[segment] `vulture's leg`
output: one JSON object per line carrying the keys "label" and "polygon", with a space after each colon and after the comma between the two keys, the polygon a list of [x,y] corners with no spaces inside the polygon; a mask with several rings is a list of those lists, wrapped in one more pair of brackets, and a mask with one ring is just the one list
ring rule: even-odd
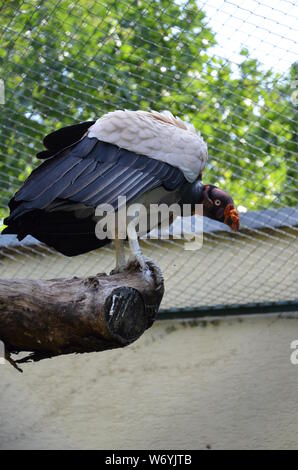
{"label": "vulture's leg", "polygon": [[126,270],[127,266],[125,255],[124,241],[123,239],[119,239],[116,234],[114,241],[116,260],[116,267],[111,271],[111,275],[123,272]]}
{"label": "vulture's leg", "polygon": [[135,226],[131,223],[132,224],[129,224],[127,228],[127,232],[130,249],[133,255],[133,258],[129,261],[135,264],[139,265],[140,269],[145,273],[148,269],[147,267],[145,258],[141,250],[138,240],[138,238]]}
{"label": "vulture's leg", "polygon": [[116,272],[122,272],[124,271],[126,267],[125,250],[124,245],[124,241],[123,239],[119,239],[116,237],[114,241],[115,245],[116,255]]}

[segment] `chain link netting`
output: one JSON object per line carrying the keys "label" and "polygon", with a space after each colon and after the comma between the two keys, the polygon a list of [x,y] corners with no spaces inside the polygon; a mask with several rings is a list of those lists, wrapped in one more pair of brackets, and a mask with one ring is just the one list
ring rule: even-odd
{"label": "chain link netting", "polygon": [[[239,0],[178,1],[168,0],[77,0],[16,0],[0,2],[0,53],[2,96],[0,123],[0,223],[8,213],[7,206],[9,199],[38,163],[35,154],[42,149],[42,139],[47,133],[66,125],[100,117],[103,113],[117,109],[170,110],[173,114],[193,123],[208,143],[209,159],[203,181],[218,185],[231,193],[242,216],[242,229],[237,235],[207,224],[202,250],[186,252],[183,242],[178,240],[159,241],[147,240],[142,243],[145,254],[159,263],[165,275],[166,291],[163,308],[177,308],[297,300],[297,199],[297,128],[296,119],[298,80],[296,58],[296,28],[298,4],[287,0],[249,0],[244,3]],[[4,235],[0,243],[1,277],[20,277],[44,278],[90,274],[110,270],[114,267],[113,246],[70,259],[30,240],[19,243]]]}

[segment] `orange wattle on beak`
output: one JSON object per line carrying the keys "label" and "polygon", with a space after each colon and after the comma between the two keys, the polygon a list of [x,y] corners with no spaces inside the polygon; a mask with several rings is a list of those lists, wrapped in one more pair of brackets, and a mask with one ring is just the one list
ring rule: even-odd
{"label": "orange wattle on beak", "polygon": [[224,223],[230,226],[231,229],[235,232],[239,230],[240,224],[239,219],[239,215],[237,211],[232,204],[228,204],[224,212]]}

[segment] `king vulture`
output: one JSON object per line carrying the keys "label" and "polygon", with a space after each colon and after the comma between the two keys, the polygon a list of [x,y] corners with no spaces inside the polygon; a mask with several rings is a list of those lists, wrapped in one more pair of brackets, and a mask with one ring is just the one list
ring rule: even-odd
{"label": "king vulture", "polygon": [[[236,232],[239,227],[239,218],[232,199],[227,193],[212,185],[202,183],[202,174],[208,158],[206,143],[192,125],[175,117],[169,112],[160,113],[156,112],[118,110],[104,115],[96,121],[90,121],[62,128],[46,136],[43,142],[46,149],[38,154],[38,158],[44,160],[31,174],[9,203],[10,215],[3,221],[7,226],[2,234],[17,234],[19,241],[29,234],[67,256],[75,256],[101,247],[112,241],[108,238],[102,239],[97,238],[95,231],[97,221],[95,210],[100,204],[109,204],[118,211],[118,196],[125,196],[127,204],[143,202],[144,205],[166,203],[191,204],[203,204],[203,216],[228,224]],[[125,269],[125,260],[122,241],[115,238],[117,270]],[[131,249],[142,269],[145,262],[137,240],[127,234]]]}

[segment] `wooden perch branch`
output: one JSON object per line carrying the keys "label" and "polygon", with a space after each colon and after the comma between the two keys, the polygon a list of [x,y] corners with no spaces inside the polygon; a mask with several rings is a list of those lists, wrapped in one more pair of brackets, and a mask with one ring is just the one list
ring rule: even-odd
{"label": "wooden perch branch", "polygon": [[20,363],[65,354],[99,351],[126,346],[141,336],[144,331],[152,325],[159,307],[164,291],[162,274],[158,267],[149,260],[147,264],[151,274],[151,283],[132,264],[125,272],[111,275],[101,274],[87,278],[57,279],[36,281],[32,280],[0,280],[0,338],[5,344],[8,359],[13,362],[10,358],[10,353],[31,352],[32,354],[16,362]]}

